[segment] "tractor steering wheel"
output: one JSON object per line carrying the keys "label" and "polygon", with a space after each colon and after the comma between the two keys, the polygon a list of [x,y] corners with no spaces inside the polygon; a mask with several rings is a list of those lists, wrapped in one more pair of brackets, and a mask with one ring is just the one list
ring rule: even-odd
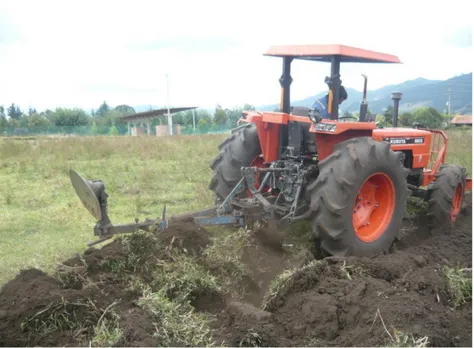
{"label": "tractor steering wheel", "polygon": [[341,117],[340,118],[339,116],[338,121],[342,119],[346,119],[351,118],[355,120],[357,123],[358,119],[358,118],[354,116],[343,116]]}

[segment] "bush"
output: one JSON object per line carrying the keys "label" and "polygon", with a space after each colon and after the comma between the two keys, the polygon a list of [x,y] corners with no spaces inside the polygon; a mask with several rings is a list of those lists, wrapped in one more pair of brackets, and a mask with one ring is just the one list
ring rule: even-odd
{"label": "bush", "polygon": [[114,125],[110,128],[109,135],[114,136],[120,135],[119,134],[119,132],[116,126]]}

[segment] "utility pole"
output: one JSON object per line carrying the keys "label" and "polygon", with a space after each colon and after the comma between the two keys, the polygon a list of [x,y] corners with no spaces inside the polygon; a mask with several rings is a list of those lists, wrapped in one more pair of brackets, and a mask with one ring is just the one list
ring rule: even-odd
{"label": "utility pole", "polygon": [[195,109],[192,109],[193,117],[193,130],[195,133]]}
{"label": "utility pole", "polygon": [[167,84],[167,108],[168,118],[169,134],[172,135],[173,135],[172,120],[171,113],[170,115],[169,100],[169,81],[168,74],[166,74]]}
{"label": "utility pole", "polygon": [[448,117],[450,117],[451,113],[451,82],[449,82],[448,95]]}

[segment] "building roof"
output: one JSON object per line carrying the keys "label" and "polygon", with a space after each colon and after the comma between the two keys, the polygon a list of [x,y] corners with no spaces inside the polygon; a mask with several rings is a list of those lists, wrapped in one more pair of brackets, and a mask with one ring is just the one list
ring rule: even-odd
{"label": "building roof", "polygon": [[[120,116],[120,119],[124,121],[132,121],[156,119],[156,118],[167,115],[168,111],[167,107],[162,109],[159,109],[146,112],[137,113],[128,115]],[[193,109],[195,109],[198,107],[177,107],[173,108],[169,108],[171,114]]]}
{"label": "building roof", "polygon": [[453,117],[453,119],[449,122],[452,124],[471,124],[472,126],[472,115],[457,115]]}
{"label": "building roof", "polygon": [[341,62],[376,63],[401,63],[398,57],[390,54],[382,53],[358,48],[342,45],[333,44],[327,45],[318,44],[316,45],[289,45],[271,46],[264,54],[265,56],[286,57],[292,57],[296,59],[302,59],[329,62],[331,61],[332,56],[338,56],[341,58]]}

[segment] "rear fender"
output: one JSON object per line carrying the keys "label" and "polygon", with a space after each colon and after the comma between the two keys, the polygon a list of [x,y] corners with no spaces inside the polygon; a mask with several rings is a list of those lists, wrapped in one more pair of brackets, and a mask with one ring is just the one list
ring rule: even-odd
{"label": "rear fender", "polygon": [[376,127],[375,123],[371,122],[341,122],[326,120],[324,120],[317,124],[312,124],[309,131],[315,134],[317,151],[319,160],[323,160],[334,152],[334,145],[356,137],[371,137],[373,131]]}
{"label": "rear fender", "polygon": [[239,125],[244,122],[251,123],[251,122],[256,124],[258,134],[263,157],[265,162],[272,162],[278,160],[279,155],[280,133],[280,128],[281,124],[288,124],[288,114],[280,113],[270,113],[264,112],[246,111],[243,116],[238,122]]}

